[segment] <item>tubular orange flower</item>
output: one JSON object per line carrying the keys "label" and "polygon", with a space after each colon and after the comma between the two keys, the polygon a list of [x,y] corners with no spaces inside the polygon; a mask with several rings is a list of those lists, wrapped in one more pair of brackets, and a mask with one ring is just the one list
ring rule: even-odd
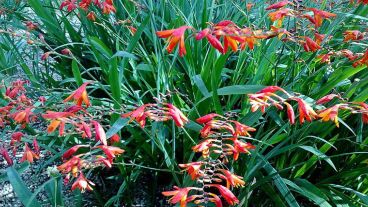
{"label": "tubular orange flower", "polygon": [[316,32],[316,33],[314,34],[315,38],[316,41],[315,41],[318,45],[322,45],[321,44],[323,41],[326,35],[322,34],[320,34]]}
{"label": "tubular orange flower", "polygon": [[304,50],[307,52],[314,52],[322,48],[321,47],[320,45],[319,45],[314,41],[310,38],[308,37],[304,37],[305,41],[303,44]]}
{"label": "tubular orange flower", "polygon": [[243,153],[250,154],[249,150],[257,148],[255,146],[247,142],[245,142],[241,141],[236,138],[229,138],[228,140],[234,141],[233,142],[233,146],[229,144],[226,144],[227,148],[228,146],[227,153],[229,154],[233,154],[233,157],[235,161],[238,160],[240,153]]}
{"label": "tubular orange flower", "polygon": [[34,159],[39,159],[39,156],[35,153],[29,148],[28,143],[26,143],[25,146],[25,150],[23,155],[20,161],[20,162],[24,162],[26,160],[31,163],[33,163]]}
{"label": "tubular orange flower", "polygon": [[268,10],[279,9],[291,3],[291,2],[284,0],[285,1],[281,1],[271,5],[265,9]]}
{"label": "tubular orange flower", "polygon": [[112,11],[112,13],[116,13],[116,9],[113,5],[113,4],[112,0],[105,0],[103,3],[103,13],[106,14],[110,14]]}
{"label": "tubular orange flower", "polygon": [[29,107],[23,110],[24,111],[19,111],[11,115],[11,116],[17,124],[18,123],[29,123],[30,121],[30,116],[33,114],[31,110],[33,108]]}
{"label": "tubular orange flower", "polygon": [[227,202],[230,205],[234,205],[239,203],[239,201],[231,191],[225,187],[221,185],[217,184],[209,184],[205,186],[213,187],[217,188],[222,196]]}
{"label": "tubular orange flower", "polygon": [[331,94],[327,95],[323,97],[316,101],[316,104],[324,104],[330,102],[332,99],[337,98],[341,98],[341,96],[337,94]]}
{"label": "tubular orange flower", "polygon": [[351,40],[353,41],[358,40],[362,40],[364,37],[363,33],[358,30],[347,30],[343,33],[344,37],[344,42],[347,42]]}
{"label": "tubular orange flower", "polygon": [[110,145],[113,145],[115,143],[120,143],[120,138],[118,134],[114,134],[110,139],[109,142],[110,140]]}
{"label": "tubular orange flower", "polygon": [[112,166],[112,160],[108,159],[103,156],[99,155],[97,155],[96,158],[97,158],[96,163],[103,163],[106,167],[111,168]]}
{"label": "tubular orange flower", "polygon": [[173,105],[169,103],[164,104],[169,108],[169,113],[177,126],[179,127],[183,127],[185,124],[189,122],[189,120],[178,108]]}
{"label": "tubular orange flower", "polygon": [[83,173],[81,172],[79,175],[79,176],[75,182],[73,184],[71,189],[74,190],[77,188],[83,193],[84,193],[86,189],[87,190],[91,191],[94,189],[90,186],[92,185],[93,187],[95,184],[84,177]]}
{"label": "tubular orange flower", "polygon": [[107,145],[107,141],[105,132],[102,126],[96,121],[91,121],[94,126],[95,131],[96,141],[100,141],[103,145]]}
{"label": "tubular orange flower", "polygon": [[66,151],[64,153],[62,156],[63,159],[66,159],[72,156],[79,148],[84,147],[89,147],[89,145],[76,145],[72,147]]}
{"label": "tubular orange flower", "polygon": [[109,146],[101,145],[94,148],[97,148],[102,149],[106,155],[109,160],[111,161],[117,156],[115,155],[119,155],[125,152],[123,151],[125,150],[118,148],[120,147]]}
{"label": "tubular orange flower", "polygon": [[13,165],[13,161],[10,157],[8,152],[9,151],[4,148],[5,147],[0,147],[0,155],[2,155],[2,156],[6,162],[7,162],[8,166],[12,166]]}
{"label": "tubular orange flower", "polygon": [[180,188],[176,186],[174,186],[174,190],[172,191],[166,191],[161,193],[165,196],[172,196],[169,200],[169,201],[171,204],[175,204],[179,202],[180,202],[180,207],[185,207],[188,201],[188,195],[189,191],[195,189],[194,187],[190,187]]}
{"label": "tubular orange flower", "polygon": [[87,82],[83,84],[69,96],[63,101],[65,102],[70,101],[72,98],[75,101],[77,106],[81,106],[83,102],[84,103],[85,103],[88,108],[90,105],[90,103],[86,89],[87,85],[91,83],[89,82]]}
{"label": "tubular orange flower", "polygon": [[192,147],[192,150],[195,152],[201,152],[203,157],[206,158],[209,156],[209,148],[212,147],[221,147],[215,144],[213,144],[213,142],[217,142],[217,140],[215,139],[207,139],[205,140],[204,140],[198,144]]}
{"label": "tubular orange flower", "polygon": [[167,50],[170,54],[177,44],[179,44],[179,55],[182,56],[186,54],[186,51],[184,43],[184,37],[185,31],[192,27],[186,26],[181,26],[181,27],[174,29],[161,31],[157,31],[156,33],[158,37],[163,38],[169,38],[168,41],[169,43],[167,47]]}
{"label": "tubular orange flower", "polygon": [[190,163],[184,164],[179,164],[180,169],[181,168],[186,168],[183,170],[186,170],[191,177],[193,181],[194,180],[203,175],[202,171],[201,173],[201,168],[203,163],[201,162],[194,162]]}
{"label": "tubular orange flower", "polygon": [[13,146],[16,142],[20,142],[21,140],[21,138],[25,135],[21,132],[14,132],[11,136],[11,140],[10,145]]}
{"label": "tubular orange flower", "polygon": [[87,19],[93,22],[97,21],[96,20],[96,16],[94,12],[92,11],[91,11],[87,14],[86,18],[87,16]]}
{"label": "tubular orange flower", "polygon": [[241,123],[237,121],[232,121],[235,125],[235,133],[233,133],[234,138],[235,137],[240,136],[249,136],[250,138],[251,134],[250,136],[249,132],[253,132],[257,130],[256,129],[252,127],[250,127]]}
{"label": "tubular orange flower", "polygon": [[353,63],[353,67],[358,67],[356,66],[364,65],[368,66],[368,49],[364,54],[362,58],[357,61]]}
{"label": "tubular orange flower", "polygon": [[208,114],[197,119],[196,118],[196,122],[201,123],[199,124],[204,124],[212,120],[214,120],[212,119],[219,116],[221,116],[215,113],[211,113],[209,114]]}
{"label": "tubular orange flower", "polygon": [[336,105],[331,107],[323,110],[318,114],[318,118],[319,117],[323,120],[321,121],[325,121],[325,122],[330,120],[334,122],[337,127],[339,127],[338,116],[338,111],[341,107],[345,107],[348,105],[342,104],[338,104]]}
{"label": "tubular orange flower", "polygon": [[308,10],[312,11],[314,14],[314,22],[311,23],[315,24],[315,26],[316,28],[321,26],[324,19],[328,19],[334,17],[336,17],[336,14],[335,14],[328,12],[316,9],[317,8],[308,8]]}
{"label": "tubular orange flower", "polygon": [[246,184],[245,183],[242,179],[243,179],[242,177],[234,174],[229,171],[224,169],[223,169],[218,170],[224,174],[215,174],[226,181],[227,185],[227,188],[230,188],[230,186],[237,187],[242,187]]}
{"label": "tubular orange flower", "polygon": [[299,120],[301,124],[303,124],[305,119],[310,122],[317,117],[317,113],[313,110],[311,106],[304,101],[303,99],[299,98],[293,98],[298,102],[299,116]]}
{"label": "tubular orange flower", "polygon": [[47,131],[48,133],[52,133],[53,132],[59,127],[59,136],[63,136],[64,133],[65,123],[68,119],[66,118],[73,116],[74,116],[74,114],[69,112],[59,112],[47,111],[46,114],[43,114],[42,117],[46,119],[50,119],[52,120],[49,126],[48,125]]}
{"label": "tubular orange flower", "polygon": [[128,113],[122,114],[121,117],[125,118],[129,117],[131,118],[130,121],[135,120],[137,121],[142,128],[144,128],[146,122],[146,118],[145,111],[147,105],[148,107],[148,104],[145,104],[132,111]]}
{"label": "tubular orange flower", "polygon": [[285,8],[278,10],[274,12],[272,12],[268,14],[272,22],[276,21],[277,19],[278,21],[278,27],[281,27],[282,23],[283,20],[285,16],[290,16],[292,14],[292,10],[288,8]]}
{"label": "tubular orange flower", "polygon": [[74,156],[70,159],[59,166],[56,168],[60,171],[65,174],[70,172],[72,173],[74,177],[78,177],[77,176],[81,168],[84,166],[85,162],[85,161],[80,158],[81,155],[76,155],[78,156]]}
{"label": "tubular orange flower", "polygon": [[291,125],[295,124],[295,114],[293,108],[289,103],[285,102],[284,103],[287,107],[287,113],[289,121]]}

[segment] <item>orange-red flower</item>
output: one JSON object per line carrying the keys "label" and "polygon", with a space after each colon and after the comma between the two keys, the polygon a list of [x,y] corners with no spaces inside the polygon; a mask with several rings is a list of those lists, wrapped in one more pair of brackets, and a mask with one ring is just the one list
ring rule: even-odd
{"label": "orange-red flower", "polygon": [[325,121],[325,122],[330,120],[334,122],[337,127],[339,127],[338,116],[338,110],[347,106],[346,104],[337,104],[329,108],[323,110],[317,115],[323,120],[321,121]]}
{"label": "orange-red flower", "polygon": [[63,136],[65,127],[65,124],[68,119],[67,118],[72,116],[75,114],[68,112],[59,112],[47,111],[46,114],[43,114],[42,117],[46,119],[50,119],[52,120],[50,124],[47,129],[47,132],[50,133],[54,132],[59,126],[59,136]]}
{"label": "orange-red flower", "polygon": [[310,38],[308,37],[304,37],[305,41],[304,43],[303,41],[303,46],[305,51],[308,52],[314,52],[322,48],[321,47],[320,45],[319,45],[314,41]]}
{"label": "orange-red flower", "polygon": [[120,147],[110,146],[101,145],[96,147],[96,148],[102,149],[106,155],[107,157],[110,161],[114,159],[117,156],[115,155],[119,155],[125,152],[123,151],[125,150],[118,148]]}
{"label": "orange-red flower", "polygon": [[182,56],[186,54],[186,51],[184,41],[184,35],[186,30],[192,27],[186,26],[181,26],[181,27],[174,29],[161,31],[157,31],[156,33],[158,37],[163,38],[169,38],[168,41],[168,42],[167,50],[170,54],[175,47],[175,46],[179,44],[179,55]]}
{"label": "orange-red flower", "polygon": [[144,128],[146,121],[146,117],[145,110],[148,105],[149,107],[149,104],[145,104],[132,111],[121,115],[121,117],[125,118],[130,117],[130,121],[135,120],[137,121],[142,128]]}
{"label": "orange-red flower", "polygon": [[197,122],[201,124],[204,124],[212,120],[214,120],[212,119],[219,116],[221,116],[215,113],[211,113],[209,114],[208,114],[199,118],[196,119],[196,123]]}
{"label": "orange-red flower", "polygon": [[77,0],[65,0],[61,3],[60,8],[60,9],[64,9],[62,8],[67,7],[68,12],[70,12],[77,8],[76,1]]}
{"label": "orange-red flower", "polygon": [[95,184],[89,180],[85,178],[82,172],[79,175],[79,176],[75,182],[73,184],[71,189],[74,190],[77,188],[83,193],[86,190],[92,191],[94,189],[90,186],[92,185],[93,187]]}
{"label": "orange-red flower", "polygon": [[306,120],[310,122],[317,117],[317,114],[310,105],[303,100],[304,99],[298,98],[292,98],[298,102],[299,116],[299,120],[302,125],[304,122],[304,120]]}
{"label": "orange-red flower", "polygon": [[290,124],[293,125],[295,122],[295,114],[293,108],[289,103],[285,102],[284,103],[287,107],[287,113]]}
{"label": "orange-red flower", "polygon": [[362,40],[364,37],[363,33],[358,30],[348,30],[343,33],[344,37],[344,42],[347,42],[351,40],[353,41],[358,40]]}
{"label": "orange-red flower", "polygon": [[329,94],[321,98],[316,101],[316,104],[324,104],[329,102],[335,98],[341,98],[341,96],[337,94]]}
{"label": "orange-red flower", "polygon": [[250,138],[251,134],[250,136],[249,132],[253,132],[257,130],[256,129],[252,127],[250,127],[241,123],[237,121],[232,121],[235,125],[235,132],[233,134],[234,137],[241,136],[249,136]]}
{"label": "orange-red flower", "polygon": [[103,3],[103,13],[106,14],[110,14],[112,11],[112,13],[116,13],[116,9],[113,4],[113,1],[111,0],[105,0]]}
{"label": "orange-red flower", "polygon": [[191,177],[193,181],[194,180],[203,175],[203,172],[201,172],[201,168],[203,164],[202,162],[193,162],[191,163],[183,164],[179,164],[179,167],[184,168],[184,170],[186,170]]}
{"label": "orange-red flower", "polygon": [[90,103],[86,89],[87,85],[91,83],[89,82],[87,82],[83,84],[69,96],[63,101],[65,102],[70,101],[72,98],[75,101],[77,106],[81,106],[83,102],[84,103],[85,103],[87,107],[90,106]]}
{"label": "orange-red flower", "polygon": [[242,179],[243,179],[242,177],[234,174],[229,171],[224,169],[222,169],[218,170],[224,174],[215,174],[220,178],[225,180],[227,184],[227,188],[230,188],[230,186],[235,187],[242,187],[246,184],[245,183]]}
{"label": "orange-red flower", "polygon": [[87,19],[93,22],[97,21],[96,20],[96,16],[94,12],[92,11],[91,11],[87,14],[86,18],[87,16]]}
{"label": "orange-red flower", "polygon": [[15,113],[10,115],[10,117],[14,119],[15,123],[18,123],[23,125],[24,127],[25,125],[26,124],[30,122],[30,116],[33,114],[31,110],[32,110],[32,107],[28,107],[24,109],[24,110],[16,112]]}
{"label": "orange-red flower", "polygon": [[189,122],[189,120],[178,108],[173,105],[169,103],[164,104],[168,107],[169,111],[169,113],[177,126],[179,127],[183,127],[185,124]]}
{"label": "orange-red flower", "polygon": [[4,148],[5,147],[0,147],[0,155],[2,155],[2,156],[6,162],[7,162],[8,166],[12,166],[13,165],[13,161],[10,157],[8,152],[9,151]]}
{"label": "orange-red flower", "polygon": [[35,160],[33,159],[39,159],[39,156],[29,148],[28,143],[26,143],[25,146],[25,150],[23,155],[20,161],[20,162],[24,162],[26,160],[31,163]]}
{"label": "orange-red flower", "polygon": [[166,191],[161,193],[165,196],[172,196],[169,200],[169,201],[171,204],[175,204],[180,202],[180,207],[185,207],[187,203],[188,201],[189,203],[188,197],[189,199],[188,195],[189,191],[195,189],[194,187],[190,187],[180,188],[176,186],[174,186],[174,190],[172,191]]}
{"label": "orange-red flower", "polygon": [[113,145],[115,143],[120,143],[120,138],[118,134],[114,134],[109,140],[110,141],[110,145]]}
{"label": "orange-red flower", "polygon": [[315,8],[308,8],[308,10],[312,11],[314,14],[314,21],[311,23],[315,24],[315,26],[316,28],[321,26],[324,19],[328,19],[331,18],[336,17],[336,14],[331,13],[326,11],[319,10]]}
{"label": "orange-red flower", "polygon": [[224,145],[228,147],[225,151],[227,155],[233,155],[234,160],[238,160],[240,153],[243,153],[250,154],[249,150],[257,148],[255,146],[247,142],[245,142],[241,141],[236,138],[228,138],[229,141],[230,139],[233,143],[233,145],[227,144]]}
{"label": "orange-red flower", "polygon": [[282,1],[281,1],[271,5],[265,9],[268,10],[279,9],[291,3],[292,2],[290,2],[286,0]]}
{"label": "orange-red flower", "polygon": [[76,156],[74,156],[70,159],[59,166],[56,168],[60,171],[65,174],[70,172],[72,173],[74,177],[78,177],[77,176],[81,168],[85,165],[85,161],[79,157],[80,155]]}
{"label": "orange-red flower", "polygon": [[89,145],[76,145],[72,147],[66,151],[64,153],[62,157],[64,159],[66,159],[70,157],[80,148],[85,147],[89,147]]}
{"label": "orange-red flower", "polygon": [[288,8],[285,8],[278,10],[274,12],[272,12],[268,14],[272,22],[276,21],[277,19],[278,21],[278,27],[280,27],[284,18],[284,17],[289,16],[291,15],[293,10],[292,10]]}
{"label": "orange-red flower", "polygon": [[353,63],[353,67],[358,67],[356,66],[364,65],[368,66],[368,50],[367,50],[362,57],[362,58]]}
{"label": "orange-red flower", "polygon": [[91,121],[94,126],[95,131],[96,141],[100,141],[103,145],[107,145],[107,141],[106,134],[102,126],[96,121]]}
{"label": "orange-red flower", "polygon": [[227,202],[230,205],[234,205],[239,203],[239,201],[233,193],[227,188],[221,185],[217,184],[209,184],[205,186],[213,187],[217,188],[222,196]]}
{"label": "orange-red flower", "polygon": [[219,142],[215,139],[207,139],[205,140],[204,140],[198,144],[192,147],[192,150],[195,152],[201,152],[203,157],[206,158],[209,156],[209,149],[212,147],[217,147],[219,148],[220,146],[212,142]]}

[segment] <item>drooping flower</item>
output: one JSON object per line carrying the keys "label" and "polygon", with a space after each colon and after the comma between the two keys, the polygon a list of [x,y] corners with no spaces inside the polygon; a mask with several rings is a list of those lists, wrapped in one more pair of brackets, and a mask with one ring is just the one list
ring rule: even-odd
{"label": "drooping flower", "polygon": [[368,50],[367,50],[360,59],[353,63],[353,67],[358,67],[356,66],[364,65],[368,66]]}
{"label": "drooping flower", "polygon": [[173,105],[169,103],[164,104],[168,107],[169,111],[169,113],[177,126],[179,127],[183,127],[185,124],[189,122],[189,120],[178,108]]}
{"label": "drooping flower", "polygon": [[291,3],[292,2],[290,2],[286,0],[282,1],[281,1],[271,5],[265,9],[268,10],[279,9]]}
{"label": "drooping flower", "polygon": [[170,54],[175,47],[175,46],[179,44],[179,55],[182,56],[186,54],[185,44],[184,41],[184,37],[185,31],[192,27],[186,26],[181,26],[181,27],[174,29],[161,31],[157,31],[156,33],[158,37],[163,38],[169,38],[168,41],[168,42],[167,50]]}
{"label": "drooping flower", "polygon": [[47,132],[50,133],[54,132],[59,126],[59,136],[63,136],[64,132],[65,124],[68,119],[68,117],[74,116],[74,114],[69,112],[59,112],[47,111],[46,114],[43,114],[42,117],[46,119],[51,119],[51,122],[47,129]]}
{"label": "drooping flower", "polygon": [[60,9],[64,9],[62,8],[67,7],[67,11],[70,12],[77,8],[76,1],[77,0],[65,0],[61,3],[60,8]]}
{"label": "drooping flower", "polygon": [[316,101],[316,104],[324,104],[329,102],[335,98],[341,98],[341,96],[337,94],[329,94],[321,98]]}
{"label": "drooping flower", "polygon": [[103,13],[105,14],[116,13],[116,9],[113,4],[113,0],[105,0],[103,3]]}
{"label": "drooping flower", "polygon": [[196,123],[197,122],[201,124],[204,124],[212,120],[213,120],[213,118],[221,116],[215,113],[211,113],[209,114],[208,114],[199,118],[196,119]]}
{"label": "drooping flower", "polygon": [[40,154],[40,148],[36,138],[33,140],[33,147],[35,151],[35,154],[39,156]]}
{"label": "drooping flower", "polygon": [[63,159],[66,159],[70,157],[80,148],[85,147],[89,147],[89,145],[76,145],[72,147],[66,151],[64,153],[62,156]]}
{"label": "drooping flower", "polygon": [[94,12],[92,11],[91,11],[87,14],[86,18],[87,16],[87,19],[93,22],[97,21],[96,20],[96,16]]}
{"label": "drooping flower", "polygon": [[91,106],[90,105],[90,103],[86,89],[87,85],[91,83],[89,82],[87,82],[83,84],[69,96],[63,101],[65,102],[70,101],[72,98],[75,101],[77,106],[82,106],[82,103],[86,104],[87,107]]}
{"label": "drooping flower", "polygon": [[242,177],[234,174],[229,171],[224,169],[222,169],[218,170],[223,173],[221,174],[215,174],[219,177],[225,180],[227,184],[227,188],[230,188],[230,186],[235,187],[242,187],[246,184],[245,183],[242,179],[243,179]]}
{"label": "drooping flower", "polygon": [[280,9],[274,12],[269,13],[268,16],[269,16],[271,21],[273,22],[277,20],[278,20],[278,24],[277,22],[278,27],[281,27],[283,19],[287,16],[293,15],[292,14],[292,10],[288,8],[282,8],[284,9]]}
{"label": "drooping flower", "polygon": [[257,148],[253,145],[247,142],[242,142],[244,141],[239,140],[236,138],[227,138],[227,139],[232,141],[233,143],[233,145],[227,144],[224,145],[227,146],[227,149],[225,150],[226,154],[231,155],[233,155],[233,157],[235,161],[238,160],[239,156],[241,153],[250,154],[250,150]]}
{"label": "drooping flower", "polygon": [[125,152],[123,151],[125,150],[118,148],[120,147],[110,146],[101,145],[96,147],[96,148],[102,149],[106,155],[109,160],[111,161],[117,156],[115,155],[119,155]]}
{"label": "drooping flower", "polygon": [[196,180],[199,177],[203,175],[203,171],[202,173],[201,168],[203,164],[202,162],[193,162],[191,163],[183,164],[179,164],[180,169],[181,168],[184,168],[190,176],[191,176],[192,180]]}
{"label": "drooping flower", "polygon": [[310,122],[314,119],[317,118],[317,114],[310,105],[303,100],[304,99],[298,98],[292,98],[298,102],[299,116],[300,125],[304,123],[304,120],[308,120],[306,121]]}
{"label": "drooping flower", "polygon": [[250,138],[251,134],[250,136],[249,132],[253,132],[257,130],[256,129],[252,127],[250,127],[241,123],[237,121],[232,121],[235,125],[235,131],[233,135],[234,137],[241,136],[249,136]]}
{"label": "drooping flower", "polygon": [[364,37],[363,33],[358,30],[347,30],[343,33],[344,37],[344,42],[347,42],[351,40],[353,41],[360,40],[364,39]]}
{"label": "drooping flower", "polygon": [[174,190],[172,191],[166,191],[161,193],[165,196],[172,196],[169,200],[169,201],[171,204],[175,204],[180,202],[180,207],[185,207],[188,201],[188,195],[189,191],[195,189],[194,187],[190,187],[180,188],[176,186],[174,186]]}
{"label": "drooping flower", "polygon": [[23,155],[20,161],[21,162],[23,162],[27,160],[28,162],[33,163],[34,159],[39,159],[39,156],[29,148],[28,143],[25,143],[25,150]]}
{"label": "drooping flower", "polygon": [[347,106],[346,104],[337,104],[329,108],[323,110],[317,115],[323,120],[321,121],[325,121],[325,122],[330,120],[334,122],[337,127],[339,127],[338,116],[338,110]]}
{"label": "drooping flower", "polygon": [[96,121],[91,121],[94,126],[95,131],[96,141],[100,141],[103,145],[107,145],[107,141],[106,134],[103,128],[100,123],[99,123]]}
{"label": "drooping flower", "polygon": [[230,205],[234,205],[239,203],[239,201],[233,193],[227,188],[221,185],[217,184],[209,184],[205,186],[213,187],[217,188],[222,196],[227,202]]}
{"label": "drooping flower", "polygon": [[90,186],[94,186],[95,184],[89,180],[85,178],[82,172],[80,172],[79,176],[75,182],[73,184],[71,189],[74,190],[78,188],[82,193],[86,191],[87,190],[91,191],[94,189]]}
{"label": "drooping flower", "polygon": [[314,41],[310,38],[308,37],[304,37],[305,41],[303,43],[304,50],[307,52],[314,52],[322,48],[321,47],[320,45],[319,45]]}
{"label": "drooping flower", "polygon": [[7,162],[8,166],[12,166],[13,165],[13,161],[10,157],[8,152],[9,151],[4,148],[5,147],[0,147],[0,155],[2,155],[2,156],[6,162]]}
{"label": "drooping flower", "polygon": [[146,121],[145,109],[149,105],[145,104],[141,106],[132,111],[121,115],[121,117],[125,118],[130,117],[130,121],[136,120],[142,128],[144,128]]}
{"label": "drooping flower", "polygon": [[65,174],[71,172],[74,177],[78,177],[77,176],[81,168],[85,165],[85,161],[79,157],[81,155],[76,155],[78,156],[74,156],[70,159],[59,166],[57,168],[59,171]]}
{"label": "drooping flower", "polygon": [[312,11],[314,14],[314,22],[311,23],[315,24],[316,29],[317,28],[321,26],[324,19],[328,19],[331,18],[336,17],[336,14],[331,13],[326,11],[319,10],[315,8],[308,8],[308,10]]}
{"label": "drooping flower", "polygon": [[207,139],[205,140],[204,140],[198,144],[192,147],[192,150],[195,152],[201,152],[203,157],[206,158],[209,156],[209,149],[212,147],[219,147],[217,148],[221,147],[215,143],[219,141],[215,139]]}
{"label": "drooping flower", "polygon": [[15,122],[21,124],[25,124],[30,122],[30,116],[33,114],[31,110],[32,110],[32,107],[28,107],[24,109],[24,110],[16,112],[13,114],[11,114],[11,118],[13,118]]}
{"label": "drooping flower", "polygon": [[285,102],[284,103],[287,107],[287,113],[289,121],[291,125],[295,124],[295,114],[293,108],[289,103]]}

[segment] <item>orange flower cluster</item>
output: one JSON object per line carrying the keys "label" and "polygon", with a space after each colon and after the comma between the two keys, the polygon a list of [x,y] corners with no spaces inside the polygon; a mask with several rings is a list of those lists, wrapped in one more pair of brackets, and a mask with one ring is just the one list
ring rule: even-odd
{"label": "orange flower cluster", "polygon": [[[120,142],[120,137],[116,134],[111,137],[108,145],[106,133],[103,127],[86,109],[91,106],[87,91],[87,86],[91,82],[86,82],[65,99],[64,103],[73,100],[74,104],[66,107],[65,111],[45,111],[46,98],[41,95],[36,102],[25,95],[27,91],[25,85],[30,83],[27,81],[17,80],[12,83],[10,87],[5,87],[4,94],[0,93],[0,97],[9,102],[7,105],[0,107],[0,128],[10,127],[14,124],[19,124],[22,129],[27,127],[31,128],[33,124],[41,125],[45,122],[40,122],[44,119],[51,121],[47,128],[47,132],[51,134],[58,128],[58,136],[62,136],[67,133],[74,136],[80,136],[83,138],[90,138],[95,137],[95,143],[90,143],[89,140],[81,140],[84,144],[75,145],[66,151],[62,156],[64,163],[58,166],[58,170],[66,175],[65,181],[69,180],[72,175],[76,180],[72,186],[72,190],[79,188],[82,191],[91,190],[94,184],[85,177],[82,170],[97,167],[102,165],[111,168],[115,158],[125,151],[117,146],[110,146]],[[19,131],[12,133],[9,147],[5,147],[2,143],[0,147],[0,154],[10,166],[14,164],[8,152],[7,148],[11,147],[15,156],[18,146],[22,144],[22,138],[29,135]],[[27,161],[32,163],[36,159],[40,159],[40,148],[36,139],[33,139],[32,149],[28,143],[24,143],[24,152],[20,162]],[[75,154],[82,148],[84,153]]]}
{"label": "orange flower cluster", "polygon": [[[243,153],[250,154],[249,150],[256,148],[249,143],[240,140],[241,136],[250,136],[249,132],[256,130],[237,121],[229,120],[218,114],[212,113],[199,118],[196,121],[204,126],[200,132],[201,137],[205,139],[191,149],[195,152],[202,153],[203,160],[185,164],[178,165],[182,168],[201,186],[195,187],[188,187],[180,188],[174,185],[174,190],[170,191],[166,191],[162,193],[165,196],[172,196],[168,201],[173,204],[180,203],[180,206],[186,206],[187,203],[191,202],[198,204],[209,202],[214,203],[218,207],[223,207],[223,199],[229,205],[234,205],[240,202],[232,192],[230,188],[242,187],[246,184],[243,178],[229,171],[225,165],[229,163],[227,156],[232,155],[234,160],[238,160],[239,154]],[[192,195],[187,195],[191,192]]]}
{"label": "orange flower cluster", "polygon": [[[315,102],[315,105],[320,105],[328,103],[332,100],[337,98],[341,102],[328,108],[321,110],[317,111],[313,109],[312,104],[307,102],[301,98],[295,95],[292,95],[283,89],[277,86],[269,86],[258,92],[254,94],[248,94],[250,101],[251,106],[252,104],[251,110],[254,112],[260,108],[263,114],[267,107],[274,106],[281,110],[286,106],[287,115],[289,120],[290,124],[295,124],[295,113],[293,107],[289,102],[292,101],[296,101],[298,105],[299,117],[299,121],[301,125],[306,121],[310,122],[316,119],[320,119],[323,121],[334,121],[337,127],[339,127],[338,116],[338,110],[349,110],[353,113],[358,113],[362,114],[364,123],[368,123],[368,110],[367,112],[368,105],[362,102],[346,102],[340,95],[336,94],[330,94],[323,97]],[[280,92],[284,95],[277,95],[276,92]]]}
{"label": "orange flower cluster", "polygon": [[99,0],[79,0],[81,1],[73,0],[65,0],[60,4],[60,9],[62,9],[66,7],[68,12],[71,12],[78,8],[79,8],[89,13],[86,16],[89,20],[94,21],[96,21],[96,15],[93,11],[89,11],[91,6],[92,5],[96,6],[96,7],[101,9],[102,13],[105,14],[116,13],[116,9],[113,4],[113,0],[105,0],[102,2]]}
{"label": "orange flower cluster", "polygon": [[[233,22],[229,20],[225,20],[215,24],[211,23],[209,28],[206,28],[200,31],[196,32],[195,37],[196,40],[207,39],[210,45],[223,54],[227,52],[229,48],[234,52],[246,49],[248,46],[252,51],[258,40],[263,39],[268,39],[273,37],[280,36],[284,34],[289,35],[289,34],[285,29],[281,29],[272,27],[270,31],[253,30],[250,28],[242,28],[237,25]],[[176,46],[179,45],[179,55],[182,56],[186,54],[185,41],[185,31],[188,29],[195,30],[189,26],[182,26],[178,28],[156,32],[157,36],[161,38],[168,38],[168,43],[167,50],[170,54]]]}
{"label": "orange flower cluster", "polygon": [[145,104],[136,108],[136,109],[128,113],[122,114],[121,117],[126,118],[130,117],[130,121],[136,120],[135,121],[143,128],[144,128],[146,123],[146,119],[148,118],[154,121],[164,121],[173,120],[178,127],[183,127],[189,121],[187,117],[176,107],[170,103],[148,103],[150,104]]}
{"label": "orange flower cluster", "polygon": [[[5,106],[0,107],[0,129],[4,129],[5,127],[13,124],[20,125],[20,129],[24,129],[31,123],[37,121],[37,117],[34,113],[34,106],[35,102],[31,99],[27,97],[26,93],[27,91],[25,86],[29,84],[29,81],[15,80],[9,87],[5,87],[5,94],[0,93],[0,97],[3,97],[3,99],[8,101]],[[24,145],[24,150],[23,155],[20,162],[28,161],[32,163],[35,159],[39,159],[40,149],[38,143],[36,139],[34,139],[33,144],[33,150],[29,147],[28,143],[22,143],[22,138],[26,135],[19,131],[17,131],[12,133],[10,142],[10,146],[12,149],[14,155],[16,154],[18,146]],[[1,146],[2,155],[10,166],[13,162],[8,154],[8,152],[5,148],[5,146]]]}

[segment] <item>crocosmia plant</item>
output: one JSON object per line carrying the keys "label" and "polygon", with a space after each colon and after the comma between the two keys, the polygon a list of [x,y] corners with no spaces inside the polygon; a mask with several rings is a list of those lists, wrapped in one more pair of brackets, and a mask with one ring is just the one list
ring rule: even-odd
{"label": "crocosmia plant", "polygon": [[0,206],[23,206],[30,207],[53,206],[165,206],[240,207],[269,206],[292,207],[319,206],[323,207],[368,206],[368,0],[185,0],[56,0],[5,0],[0,3]]}

